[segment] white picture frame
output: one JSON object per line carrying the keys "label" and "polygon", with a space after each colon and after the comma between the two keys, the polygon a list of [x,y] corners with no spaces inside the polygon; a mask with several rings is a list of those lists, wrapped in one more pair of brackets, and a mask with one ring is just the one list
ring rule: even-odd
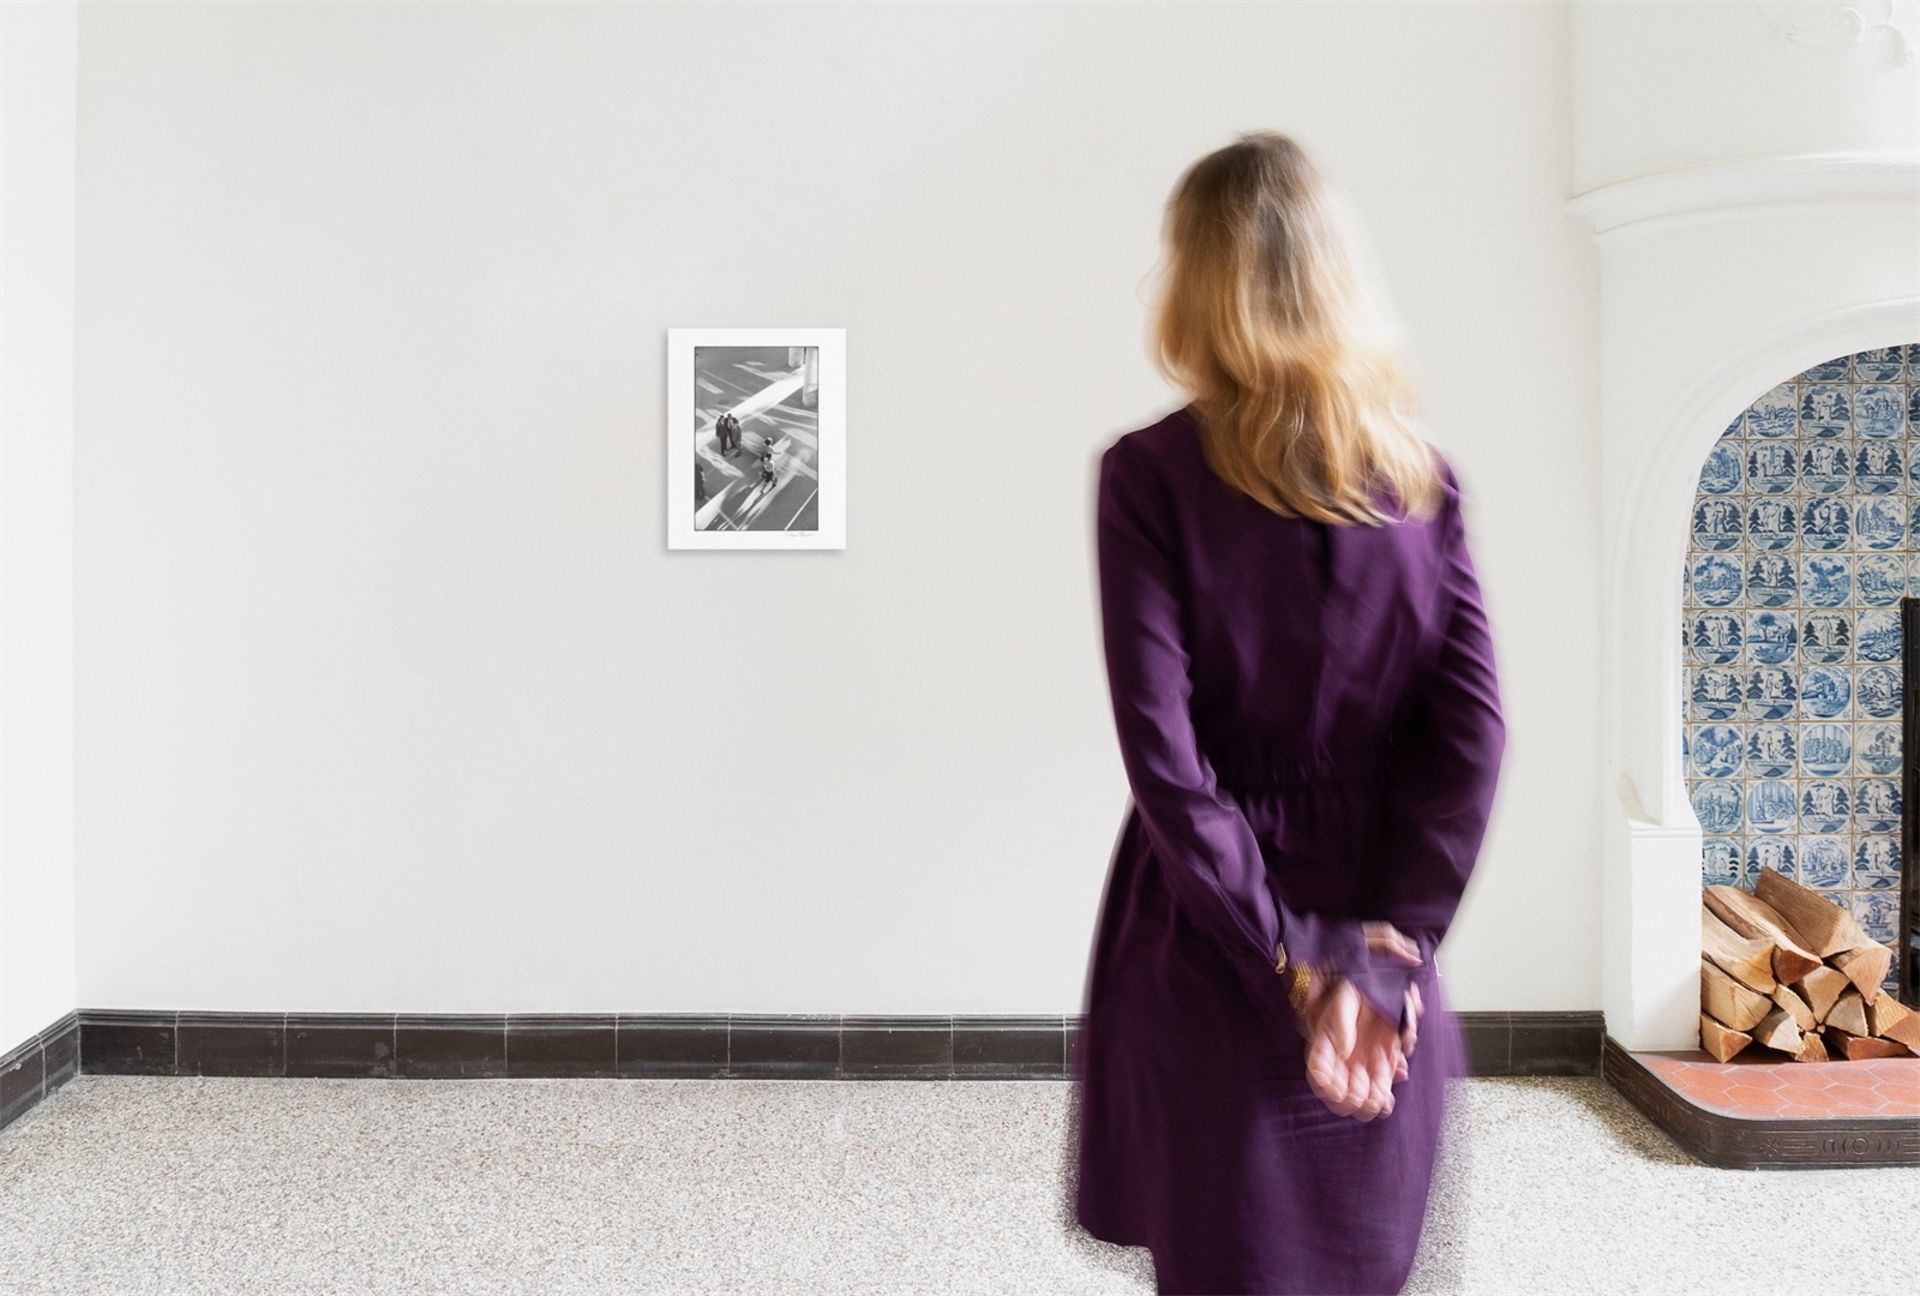
{"label": "white picture frame", "polygon": [[[824,328],[673,328],[668,330],[667,541],[669,549],[845,549],[846,502],[845,329]],[[733,426],[722,429],[720,414],[733,414]]]}

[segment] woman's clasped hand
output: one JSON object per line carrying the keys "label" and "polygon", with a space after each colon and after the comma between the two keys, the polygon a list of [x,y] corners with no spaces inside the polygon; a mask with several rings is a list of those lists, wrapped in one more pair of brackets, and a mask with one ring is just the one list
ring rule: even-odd
{"label": "woman's clasped hand", "polygon": [[[1394,1105],[1393,1084],[1408,1077],[1408,1063],[1417,1039],[1417,1026],[1423,1007],[1417,983],[1408,985],[1402,1023],[1397,1027],[1383,1018],[1349,980],[1337,977],[1310,983],[1300,1022],[1308,1041],[1306,1055],[1309,1084],[1325,1105],[1336,1114],[1366,1121],[1391,1114]],[[1422,961],[1417,944],[1386,921],[1364,923],[1369,951],[1414,967]]]}

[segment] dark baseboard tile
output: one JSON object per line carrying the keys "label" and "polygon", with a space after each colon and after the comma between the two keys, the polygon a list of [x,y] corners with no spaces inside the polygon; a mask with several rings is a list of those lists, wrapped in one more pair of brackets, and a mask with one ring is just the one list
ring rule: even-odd
{"label": "dark baseboard tile", "polygon": [[80,1036],[80,1072],[132,1075],[176,1075],[178,1012],[146,1010],[82,1010],[78,1013]]}
{"label": "dark baseboard tile", "polygon": [[176,1046],[175,1075],[228,1076],[284,1076],[286,1072],[286,1014],[220,1013],[180,1012],[174,1022]]}
{"label": "dark baseboard tile", "polygon": [[976,1015],[953,1017],[953,1079],[1060,1079],[1070,1075],[1071,1046],[1078,1036],[1077,1018],[1053,1016],[1000,1016]]}
{"label": "dark baseboard tile", "polygon": [[[93,1073],[385,1078],[508,1078],[1061,1079],[1072,1077],[1080,1028],[1077,1016],[924,1016],[724,1014],[267,1014],[88,1010],[77,1015],[78,1070]],[[1600,1013],[1459,1013],[1473,1076],[1598,1074],[1602,1028]],[[23,1092],[30,1082],[16,1077],[8,1093]]]}
{"label": "dark baseboard tile", "polygon": [[506,1075],[516,1078],[609,1078],[618,1075],[617,1040],[617,1018],[610,1014],[586,1015],[577,1014],[529,1015],[509,1015],[506,1020]]}
{"label": "dark baseboard tile", "polygon": [[837,1015],[783,1015],[747,1014],[726,1017],[729,1053],[728,1076],[752,1078],[836,1078],[839,1073],[841,1057],[841,1021]]}
{"label": "dark baseboard tile", "polygon": [[397,1014],[363,1014],[339,1013],[331,1014],[288,1014],[285,1026],[285,1076],[315,1078],[392,1078],[398,1075],[396,1056]]}
{"label": "dark baseboard tile", "polygon": [[953,1077],[954,1035],[952,1018],[868,1015],[850,1015],[840,1018],[840,1075],[845,1078],[946,1079]]}
{"label": "dark baseboard tile", "polygon": [[721,1078],[727,1074],[729,1050],[728,1019],[723,1015],[688,1014],[624,1015],[616,1016],[616,1074],[628,1078],[695,1079]]}
{"label": "dark baseboard tile", "polygon": [[70,1013],[0,1056],[0,1129],[17,1120],[79,1072],[79,1035],[78,1014]]}
{"label": "dark baseboard tile", "polygon": [[1548,1012],[1457,1012],[1467,1047],[1469,1074],[1476,1077],[1577,1075],[1597,1075],[1600,1071],[1601,1041],[1604,1029],[1602,1014],[1596,1011]]}
{"label": "dark baseboard tile", "polygon": [[456,1079],[505,1077],[507,1073],[507,1018],[506,1014],[440,1015],[401,1014],[396,1019],[396,1074],[401,1078]]}

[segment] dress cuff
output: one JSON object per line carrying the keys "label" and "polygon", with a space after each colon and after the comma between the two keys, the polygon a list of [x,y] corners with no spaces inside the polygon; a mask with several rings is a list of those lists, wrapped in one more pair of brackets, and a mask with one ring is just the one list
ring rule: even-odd
{"label": "dress cuff", "polygon": [[1397,1028],[1403,1024],[1406,992],[1433,954],[1432,943],[1423,932],[1412,936],[1421,952],[1421,964],[1408,965],[1389,955],[1376,955],[1368,948],[1363,923],[1351,920],[1330,921],[1304,915],[1294,926],[1291,945],[1284,941],[1276,952],[1276,970],[1282,974],[1274,979],[1271,992],[1297,1011],[1300,986],[1295,973],[1303,966],[1314,981],[1342,976],[1350,981],[1377,1014]]}

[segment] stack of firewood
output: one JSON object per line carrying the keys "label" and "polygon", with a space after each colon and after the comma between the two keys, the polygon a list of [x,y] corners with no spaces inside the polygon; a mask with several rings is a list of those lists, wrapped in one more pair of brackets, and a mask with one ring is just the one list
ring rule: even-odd
{"label": "stack of firewood", "polygon": [[1755,1044],[1802,1061],[1855,1060],[1920,1053],[1920,1016],[1882,989],[1894,951],[1869,938],[1847,910],[1772,869],[1762,869],[1753,893],[1722,884],[1705,888],[1702,916],[1702,1048],[1722,1062]]}

